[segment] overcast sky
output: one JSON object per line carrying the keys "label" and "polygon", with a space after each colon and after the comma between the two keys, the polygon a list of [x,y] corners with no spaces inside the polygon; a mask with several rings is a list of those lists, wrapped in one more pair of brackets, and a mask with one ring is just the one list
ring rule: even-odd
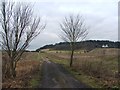
{"label": "overcast sky", "polygon": [[[34,3],[34,13],[38,15],[36,16],[41,16],[43,21],[43,22],[47,22],[47,24],[46,28],[31,44],[29,48],[29,49],[34,50],[38,48],[47,44],[52,44],[57,43],[62,41],[58,36],[60,33],[59,21],[60,23],[66,15],[67,17],[69,14],[73,14],[75,15],[79,14],[82,15],[85,20],[86,24],[89,28],[88,30],[89,32],[88,37],[85,39],[90,40],[105,40],[118,41],[118,1],[120,0],[34,0],[30,0],[27,2],[31,2]],[[21,0],[23,1],[25,0]]]}

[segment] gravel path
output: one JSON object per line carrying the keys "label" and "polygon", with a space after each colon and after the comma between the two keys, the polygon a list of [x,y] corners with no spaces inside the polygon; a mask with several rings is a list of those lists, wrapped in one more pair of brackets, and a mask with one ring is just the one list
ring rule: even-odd
{"label": "gravel path", "polygon": [[42,79],[41,83],[40,88],[89,88],[88,86],[82,83],[77,80],[67,71],[60,65],[49,61],[50,60],[46,59],[45,60],[42,67]]}

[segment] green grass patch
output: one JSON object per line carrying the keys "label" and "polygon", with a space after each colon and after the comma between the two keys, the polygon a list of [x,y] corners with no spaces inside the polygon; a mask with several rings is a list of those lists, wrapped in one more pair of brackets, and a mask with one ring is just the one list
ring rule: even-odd
{"label": "green grass patch", "polygon": [[39,88],[42,76],[41,75],[41,69],[37,71],[33,74],[33,75],[30,81],[29,80],[29,84],[30,88]]}
{"label": "green grass patch", "polygon": [[39,81],[41,80],[37,79],[34,78],[34,80],[33,78],[30,82],[30,86],[33,88],[35,88],[39,86]]}
{"label": "green grass patch", "polygon": [[102,85],[99,83],[97,81],[94,77],[90,76],[87,75],[81,72],[76,71],[75,69],[71,67],[71,69],[69,66],[63,65],[64,68],[68,71],[78,80],[93,88],[102,88]]}
{"label": "green grass patch", "polygon": [[50,61],[60,64],[67,65],[68,67],[69,63],[68,60],[62,60],[54,59],[50,59]]}

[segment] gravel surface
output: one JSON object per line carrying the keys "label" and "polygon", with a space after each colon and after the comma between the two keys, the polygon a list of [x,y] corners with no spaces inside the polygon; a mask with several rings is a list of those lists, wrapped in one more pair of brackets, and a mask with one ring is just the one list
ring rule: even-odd
{"label": "gravel surface", "polygon": [[78,81],[79,80],[77,80],[66,70],[60,65],[55,63],[51,62],[46,58],[42,66],[42,79],[41,83],[40,88],[91,88],[89,87],[83,83]]}

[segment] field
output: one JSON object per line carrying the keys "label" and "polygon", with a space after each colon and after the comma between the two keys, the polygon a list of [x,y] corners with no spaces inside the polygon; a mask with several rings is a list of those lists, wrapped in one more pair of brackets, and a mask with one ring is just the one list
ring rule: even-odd
{"label": "field", "polygon": [[71,69],[69,66],[70,51],[65,51],[49,50],[42,52],[41,53],[42,56],[45,57],[49,58],[52,62],[55,62],[61,64],[69,71],[79,80],[89,85],[94,88],[114,88],[118,87],[118,51],[120,50],[111,48],[105,48],[101,49],[100,47],[89,52],[84,53],[84,51],[82,50],[78,50],[76,51],[74,57],[73,66]]}
{"label": "field", "polygon": [[[84,52],[83,50],[79,50],[75,51],[74,56],[73,66],[71,68],[69,67],[70,51],[50,50],[44,50],[38,53],[39,52],[26,52],[22,57],[20,61],[18,62],[16,72],[17,70],[17,76],[14,80],[12,79],[5,79],[3,76],[3,82],[2,84],[3,88],[35,88],[39,87],[42,76],[41,75],[41,66],[43,62],[42,58],[47,58],[51,61],[60,64],[67,70],[77,79],[90,86],[94,88],[114,88],[118,87],[118,53],[119,49],[107,48],[102,48],[104,49],[98,48],[88,52]],[[4,72],[4,69],[3,70]]]}
{"label": "field", "polygon": [[[38,87],[40,82],[41,76],[40,78],[41,74],[40,76],[41,71],[40,70],[42,69],[40,69],[42,62],[42,61],[37,53],[33,52],[35,53],[31,52],[27,52],[24,54],[23,55],[20,61],[18,62],[16,70],[17,72],[17,77],[13,80],[14,79],[10,79],[4,78],[4,73],[3,76],[3,80],[2,87],[5,88],[31,88]],[[3,70],[4,72],[4,67]]]}

